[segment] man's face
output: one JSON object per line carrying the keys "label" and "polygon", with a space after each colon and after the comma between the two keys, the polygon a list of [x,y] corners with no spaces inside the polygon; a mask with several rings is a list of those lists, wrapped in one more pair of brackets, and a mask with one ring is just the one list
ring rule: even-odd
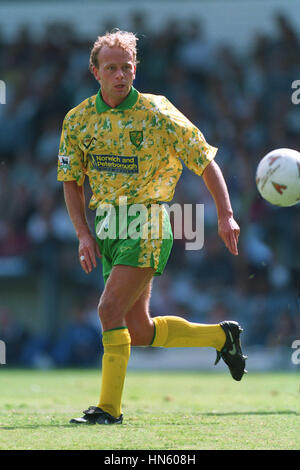
{"label": "man's face", "polygon": [[132,55],[132,54],[117,46],[111,47],[105,46],[98,52],[98,68],[94,67],[93,72],[96,79],[100,82],[102,97],[110,106],[116,106],[122,102],[129,93],[134,79],[136,69]]}

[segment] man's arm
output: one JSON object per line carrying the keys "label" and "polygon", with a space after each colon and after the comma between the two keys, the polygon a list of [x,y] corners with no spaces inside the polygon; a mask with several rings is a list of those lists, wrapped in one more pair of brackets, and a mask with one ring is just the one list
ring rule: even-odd
{"label": "man's arm", "polygon": [[205,169],[202,176],[205,183],[215,202],[218,216],[218,232],[220,237],[221,237],[229,251],[234,255],[238,255],[238,249],[237,247],[240,229],[233,217],[233,212],[226,184],[221,170],[215,161],[212,161]]}
{"label": "man's arm", "polygon": [[98,245],[95,240],[90,231],[86,217],[85,204],[85,198],[83,186],[78,186],[75,180],[63,183],[65,201],[70,218],[74,226],[79,242],[79,258],[83,255],[85,259],[81,261],[81,265],[85,272],[88,273],[92,271],[93,267],[96,267],[96,255],[101,257]]}

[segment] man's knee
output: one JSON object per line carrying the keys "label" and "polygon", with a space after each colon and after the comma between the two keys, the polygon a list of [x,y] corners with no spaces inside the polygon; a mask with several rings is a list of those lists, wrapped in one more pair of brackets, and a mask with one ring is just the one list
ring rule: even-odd
{"label": "man's knee", "polygon": [[124,314],[120,310],[116,300],[112,298],[108,297],[102,298],[101,296],[98,306],[98,314],[103,327],[106,328],[114,327],[117,323],[121,325],[124,319]]}

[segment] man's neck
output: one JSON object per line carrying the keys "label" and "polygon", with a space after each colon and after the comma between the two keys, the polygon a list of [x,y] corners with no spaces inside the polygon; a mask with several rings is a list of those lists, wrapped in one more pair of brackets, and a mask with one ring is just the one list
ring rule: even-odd
{"label": "man's neck", "polygon": [[117,99],[119,98],[113,99],[115,98],[111,98],[107,95],[101,90],[101,95],[103,100],[109,107],[114,108],[121,104],[128,96],[130,92],[124,97]]}

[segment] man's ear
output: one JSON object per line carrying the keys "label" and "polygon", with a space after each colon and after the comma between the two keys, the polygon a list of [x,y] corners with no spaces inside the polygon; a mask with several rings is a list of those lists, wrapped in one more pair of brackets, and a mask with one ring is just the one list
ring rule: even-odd
{"label": "man's ear", "polygon": [[92,70],[93,74],[95,78],[98,82],[100,81],[100,77],[98,69],[94,66],[93,65]]}

